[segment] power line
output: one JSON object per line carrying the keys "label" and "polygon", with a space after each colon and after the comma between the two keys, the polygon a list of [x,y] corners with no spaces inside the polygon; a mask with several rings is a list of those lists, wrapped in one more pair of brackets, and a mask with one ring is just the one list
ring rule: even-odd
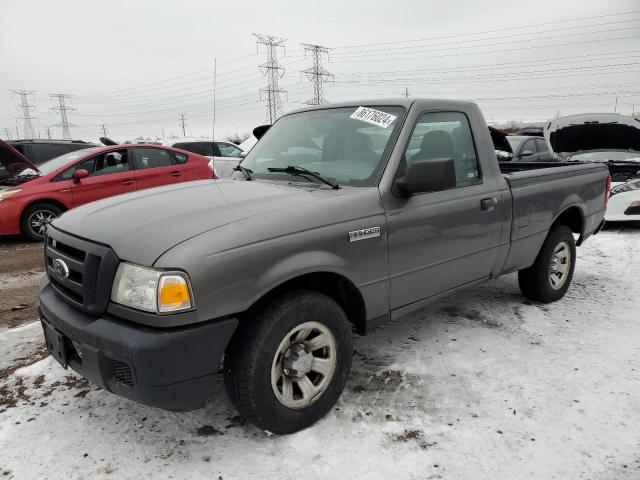
{"label": "power line", "polygon": [[259,68],[263,76],[267,77],[268,82],[266,87],[260,90],[261,96],[264,95],[264,100],[266,100],[267,114],[267,120],[271,125],[278,118],[278,112],[282,110],[281,94],[286,94],[285,90],[279,88],[279,79],[283,77],[286,69],[278,63],[278,48],[284,49],[284,43],[288,40],[267,35],[257,34],[253,34],[257,39],[256,43],[258,50],[261,45],[265,47],[266,53],[266,62],[260,65]]}
{"label": "power line", "polygon": [[[35,118],[31,116],[31,111],[35,107],[27,101],[29,96],[34,97],[34,90],[15,90],[11,89],[12,95],[19,95],[20,99],[20,104],[15,106],[22,110],[22,117],[18,117],[17,120],[23,120],[23,133],[25,139],[35,138],[35,132],[32,121]],[[17,125],[16,127],[16,133],[17,131]]]}
{"label": "power line", "polygon": [[58,103],[58,106],[52,108],[52,110],[59,112],[61,117],[61,123],[54,125],[62,127],[62,138],[65,140],[71,140],[71,136],[70,129],[71,126],[78,126],[71,123],[68,120],[67,112],[76,110],[66,105],[66,101],[72,99],[71,95],[65,94],[50,94],[51,99],[57,99]]}
{"label": "power line", "polygon": [[302,43],[305,53],[310,52],[312,56],[313,62],[313,66],[301,71],[314,84],[314,98],[305,103],[313,105],[319,105],[327,103],[323,95],[323,83],[324,83],[335,76],[322,66],[322,56],[326,55],[328,56],[330,49],[324,46]]}

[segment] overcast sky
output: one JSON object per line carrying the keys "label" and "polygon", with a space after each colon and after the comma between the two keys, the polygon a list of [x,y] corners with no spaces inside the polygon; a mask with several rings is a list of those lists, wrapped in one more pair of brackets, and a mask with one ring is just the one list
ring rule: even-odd
{"label": "overcast sky", "polygon": [[0,0],[0,38],[2,65],[0,80],[0,136],[6,139],[5,127],[14,137],[23,126],[9,89],[33,89],[34,126],[43,138],[49,125],[54,138],[61,137],[59,114],[51,110],[50,93],[71,94],[72,137],[95,141],[103,123],[109,136],[120,141],[140,135],[152,138],[182,134],[179,115],[185,113],[187,135],[212,135],[213,59],[217,58],[217,104],[216,137],[245,132],[266,121],[266,109],[258,91],[267,84],[257,66],[266,60],[264,50],[257,52],[254,32],[289,39],[278,53],[286,71],[281,81],[284,111],[298,108],[314,96],[312,85],[300,72],[312,65],[299,43],[311,43],[333,48],[323,66],[336,76],[323,87],[327,101],[400,96],[407,88],[411,96],[473,99],[480,104],[488,121],[540,122],[556,116],[591,111],[614,111],[629,113],[640,110],[640,3],[636,0],[547,0],[502,2],[407,0],[384,1],[360,0],[229,2],[216,1],[66,1]]}

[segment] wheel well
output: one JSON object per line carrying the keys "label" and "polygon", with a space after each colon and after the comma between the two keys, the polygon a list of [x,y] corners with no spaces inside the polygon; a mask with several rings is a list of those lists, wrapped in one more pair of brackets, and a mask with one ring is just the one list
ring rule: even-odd
{"label": "wheel well", "polygon": [[582,234],[583,224],[584,221],[581,210],[577,207],[574,206],[569,208],[564,211],[557,217],[552,226],[559,225],[565,225],[570,228],[573,232],[578,234]]}
{"label": "wheel well", "polygon": [[56,206],[60,208],[63,212],[69,209],[65,205],[58,201],[54,200],[44,199],[40,199],[42,200],[37,200],[30,203],[25,206],[21,213],[20,218],[22,224],[26,210],[35,205],[44,204],[51,204]]}
{"label": "wheel well", "polygon": [[301,288],[302,289],[315,290],[323,293],[327,295],[337,302],[345,312],[357,333],[363,335],[366,330],[366,310],[363,298],[359,290],[350,280],[343,276],[338,274],[327,272],[319,272],[300,276],[289,280],[270,291],[256,302],[250,309],[253,309],[263,302],[288,290]]}

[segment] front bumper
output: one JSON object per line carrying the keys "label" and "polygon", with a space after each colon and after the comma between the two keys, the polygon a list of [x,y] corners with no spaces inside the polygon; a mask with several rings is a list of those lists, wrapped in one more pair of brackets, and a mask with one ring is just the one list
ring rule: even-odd
{"label": "front bumper", "polygon": [[6,199],[0,202],[0,236],[7,235],[16,235],[20,233],[20,221],[21,205],[9,199]]}
{"label": "front bumper", "polygon": [[59,297],[45,277],[40,286],[40,300],[39,313],[44,332],[48,350],[65,368],[69,367],[93,383],[111,392],[143,404],[164,409],[185,411],[203,406],[215,391],[213,378],[218,372],[226,346],[238,324],[237,319],[231,318],[185,327],[166,329],[141,326],[107,315],[96,317],[84,313],[71,306]]}

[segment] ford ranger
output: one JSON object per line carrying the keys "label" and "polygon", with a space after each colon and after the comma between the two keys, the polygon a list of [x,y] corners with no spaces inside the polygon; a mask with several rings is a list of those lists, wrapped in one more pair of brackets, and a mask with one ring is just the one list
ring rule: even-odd
{"label": "ford ranger", "polygon": [[306,428],[325,415],[337,401],[348,379],[352,354],[352,331],[360,334],[440,298],[508,273],[517,272],[523,296],[542,303],[561,299],[569,287],[576,263],[576,248],[602,226],[608,195],[608,170],[603,164],[556,162],[553,166],[497,161],[491,136],[479,108],[471,102],[403,98],[307,107],[280,117],[238,166],[233,179],[197,181],[130,193],[91,203],[63,214],[48,226],[45,245],[46,275],[41,284],[39,312],[49,353],[60,362],[108,391],[150,406],[181,411],[202,407],[216,390],[215,376],[223,369],[226,389],[233,405],[250,423],[281,435]]}

